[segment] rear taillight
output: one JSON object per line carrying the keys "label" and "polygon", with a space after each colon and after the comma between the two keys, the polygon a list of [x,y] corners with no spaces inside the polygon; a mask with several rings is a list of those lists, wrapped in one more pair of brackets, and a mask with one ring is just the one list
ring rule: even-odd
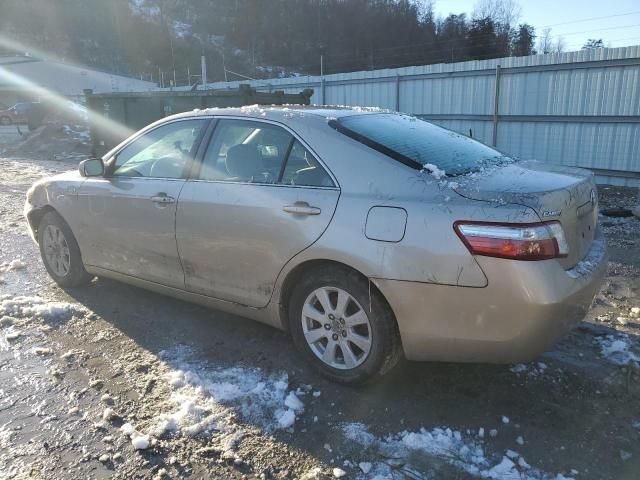
{"label": "rear taillight", "polygon": [[567,242],[561,225],[558,221],[530,224],[521,224],[459,221],[454,223],[454,228],[456,232],[472,254],[510,259],[531,261],[565,257],[569,251]]}

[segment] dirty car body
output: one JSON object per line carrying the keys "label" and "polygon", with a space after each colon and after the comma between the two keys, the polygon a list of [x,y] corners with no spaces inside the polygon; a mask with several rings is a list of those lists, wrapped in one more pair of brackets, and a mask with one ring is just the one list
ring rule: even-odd
{"label": "dirty car body", "polygon": [[[77,242],[86,271],[245,316],[288,330],[292,291],[304,278],[311,277],[321,268],[336,266],[364,280],[391,312],[404,355],[411,360],[479,362],[522,362],[540,354],[583,318],[599,288],[606,269],[606,246],[597,225],[597,195],[592,173],[583,170],[517,162],[473,140],[409,116],[356,109],[290,108],[251,108],[196,111],[166,118],[142,130],[103,157],[104,172],[71,172],[40,181],[29,191],[25,211],[34,239],[44,212],[55,211],[68,225]],[[339,345],[341,326],[334,320],[324,325]],[[319,360],[333,343],[329,336],[314,352]],[[339,352],[335,369],[356,365]],[[354,347],[358,363],[369,352]],[[354,306],[367,310],[367,300],[355,301]],[[148,163],[149,148],[159,156]]]}

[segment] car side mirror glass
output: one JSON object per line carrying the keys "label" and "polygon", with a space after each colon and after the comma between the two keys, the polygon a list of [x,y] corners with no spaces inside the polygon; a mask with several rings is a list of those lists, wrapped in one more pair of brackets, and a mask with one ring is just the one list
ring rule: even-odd
{"label": "car side mirror glass", "polygon": [[92,158],[80,162],[79,167],[80,174],[84,177],[89,177],[104,176],[104,164],[101,158]]}

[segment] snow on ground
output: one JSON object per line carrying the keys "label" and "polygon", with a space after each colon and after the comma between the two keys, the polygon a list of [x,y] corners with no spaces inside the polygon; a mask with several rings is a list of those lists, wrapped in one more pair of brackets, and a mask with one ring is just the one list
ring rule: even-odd
{"label": "snow on ground", "polygon": [[222,368],[197,360],[197,355],[186,346],[178,346],[168,351],[161,352],[161,356],[166,373],[164,378],[170,388],[170,395],[158,408],[160,413],[151,421],[144,425],[127,427],[127,434],[140,445],[145,442],[135,439],[146,438],[145,434],[157,438],[167,435],[203,436],[214,437],[221,444],[224,456],[233,458],[235,448],[246,433],[240,423],[251,425],[267,433],[292,428],[298,415],[304,411],[304,404],[299,397],[307,394],[307,390],[299,389],[295,391],[290,389],[286,372],[268,375],[258,368],[238,367]]}
{"label": "snow on ground", "polygon": [[48,302],[39,297],[1,295],[0,298],[0,318],[5,316],[22,318],[29,317],[38,318],[48,320],[60,320],[71,317],[75,313],[86,314],[86,309],[82,306],[64,302]]}
{"label": "snow on ground", "polygon": [[516,364],[510,367],[510,371],[518,375],[526,375],[530,377],[536,377],[540,376],[544,374],[548,367],[544,362],[532,362],[530,363],[522,363]]}
{"label": "snow on ground", "polygon": [[[415,432],[404,431],[381,438],[374,436],[365,425],[357,423],[347,423],[342,426],[342,432],[346,439],[362,446],[365,454],[372,455],[370,461],[359,463],[368,478],[375,478],[379,480],[405,478],[415,471],[410,462],[415,455],[421,455],[441,460],[475,477],[499,480],[567,480],[571,477],[566,477],[561,474],[552,475],[530,466],[520,454],[512,450],[507,450],[501,458],[496,459],[486,453],[483,440],[479,434],[475,435],[468,433],[464,435],[460,432],[446,427],[439,427],[429,430],[423,428]],[[395,464],[386,459],[396,459]]]}
{"label": "snow on ground", "polygon": [[597,338],[594,342],[598,343],[601,349],[600,353],[605,358],[612,363],[618,365],[630,365],[640,369],[640,355],[632,351],[632,342],[628,334],[612,334],[604,337]]}
{"label": "snow on ground", "polygon": [[17,258],[9,262],[4,262],[0,264],[0,273],[3,273],[16,271],[23,270],[26,266],[25,262],[21,259]]}

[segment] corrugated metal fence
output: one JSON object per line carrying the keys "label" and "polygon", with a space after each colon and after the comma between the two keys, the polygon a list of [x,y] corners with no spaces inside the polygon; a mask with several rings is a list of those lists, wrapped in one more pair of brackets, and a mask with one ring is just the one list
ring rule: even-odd
{"label": "corrugated metal fence", "polygon": [[[410,113],[473,137],[520,158],[533,158],[550,163],[590,168],[597,172],[601,183],[640,185],[640,46],[611,49],[601,49],[557,54],[507,58],[328,75],[323,77],[298,77],[247,82],[259,90],[281,90],[297,92],[304,88],[314,88],[311,104],[375,106]],[[211,83],[210,88],[236,88],[243,82]]]}

